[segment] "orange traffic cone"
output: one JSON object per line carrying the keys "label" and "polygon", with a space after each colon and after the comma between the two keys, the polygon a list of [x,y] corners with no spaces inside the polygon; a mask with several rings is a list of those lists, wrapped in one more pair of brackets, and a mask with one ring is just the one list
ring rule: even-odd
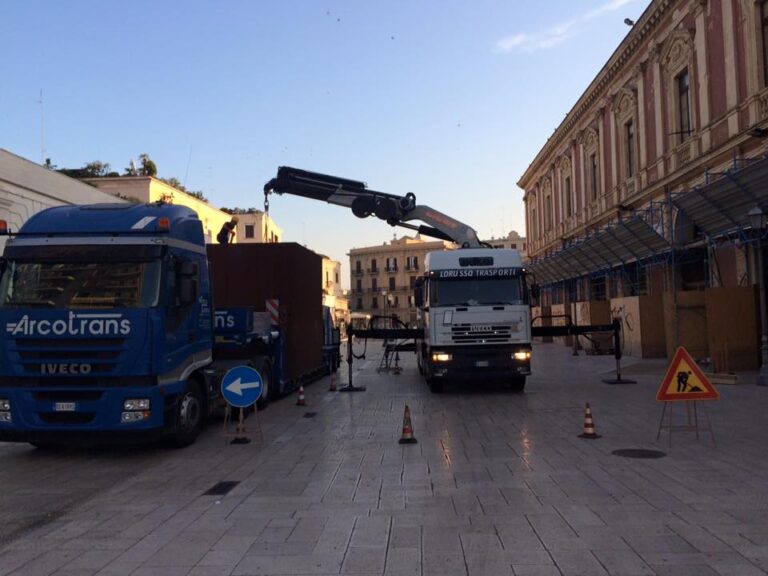
{"label": "orange traffic cone", "polygon": [[406,404],[404,412],[402,435],[399,441],[400,444],[414,444],[418,442],[413,435],[413,431],[412,427],[410,411],[409,407]]}
{"label": "orange traffic cone", "polygon": [[307,405],[305,399],[304,389],[301,385],[298,392],[298,398],[296,404],[298,406],[305,406]]}
{"label": "orange traffic cone", "polygon": [[331,381],[330,379],[330,384],[329,391],[334,392],[338,391],[337,390],[336,377],[336,372],[332,371],[330,375]]}
{"label": "orange traffic cone", "polygon": [[583,438],[592,439],[596,439],[602,437],[596,433],[593,419],[589,403],[586,403],[584,421],[584,431],[579,437]]}

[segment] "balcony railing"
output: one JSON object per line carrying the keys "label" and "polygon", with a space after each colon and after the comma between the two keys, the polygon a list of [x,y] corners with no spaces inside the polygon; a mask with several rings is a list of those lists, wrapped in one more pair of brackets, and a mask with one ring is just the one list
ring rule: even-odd
{"label": "balcony railing", "polygon": [[395,264],[394,266],[389,266],[385,267],[385,271],[388,272],[397,272],[398,268]]}

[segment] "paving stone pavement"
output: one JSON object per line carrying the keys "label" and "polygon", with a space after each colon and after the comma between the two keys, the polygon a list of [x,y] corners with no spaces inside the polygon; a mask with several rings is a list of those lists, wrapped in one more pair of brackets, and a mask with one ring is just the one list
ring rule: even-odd
{"label": "paving stone pavement", "polygon": [[[388,576],[711,575],[748,576],[768,573],[768,390],[748,383],[720,388],[722,400],[699,404],[699,417],[710,417],[717,445],[708,434],[679,433],[655,443],[661,407],[654,399],[664,363],[628,360],[635,385],[602,384],[613,366],[612,357],[572,356],[569,349],[555,344],[536,344],[533,369],[525,394],[515,394],[498,385],[449,387],[444,394],[432,395],[416,373],[412,355],[401,355],[406,370],[399,376],[377,373],[379,344],[369,344],[368,361],[355,363],[354,379],[368,388],[361,393],[329,393],[327,378],[306,387],[307,407],[297,407],[291,397],[272,404],[258,419],[264,439],[242,447],[226,444],[215,422],[194,446],[177,452],[151,447],[130,453],[41,454],[23,445],[0,445],[0,476],[9,499],[27,483],[30,508],[34,508],[36,478],[75,478],[79,469],[94,477],[94,488],[47,521],[35,521],[0,547],[0,576],[122,576],[381,575]],[[667,452],[666,457],[650,460],[623,458],[610,454],[620,448],[648,448]],[[417,445],[398,445],[405,404],[410,407]],[[584,403],[590,402],[600,440],[581,439]],[[219,481],[239,482],[226,496],[202,494]],[[257,440],[255,417],[246,422]],[[685,418],[683,407],[677,405],[675,419]]]}

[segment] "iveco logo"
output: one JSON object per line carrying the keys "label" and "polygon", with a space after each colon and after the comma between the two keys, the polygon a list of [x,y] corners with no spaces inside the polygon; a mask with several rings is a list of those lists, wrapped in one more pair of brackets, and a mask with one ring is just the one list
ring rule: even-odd
{"label": "iveco logo", "polygon": [[492,330],[492,326],[488,325],[471,325],[470,330],[470,332],[491,332]]}
{"label": "iveco logo", "polygon": [[68,317],[57,319],[30,319],[26,314],[17,322],[6,324],[6,330],[10,335],[37,336],[123,336],[130,334],[131,328],[130,320],[124,319],[120,313],[81,313],[69,312]]}
{"label": "iveco logo", "polygon": [[41,374],[80,374],[78,375],[90,374],[92,368],[90,364],[41,364]]}

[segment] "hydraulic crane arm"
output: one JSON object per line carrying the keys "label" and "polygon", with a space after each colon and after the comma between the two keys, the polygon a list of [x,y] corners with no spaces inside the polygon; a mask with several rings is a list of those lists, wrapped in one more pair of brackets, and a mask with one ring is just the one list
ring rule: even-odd
{"label": "hydraulic crane arm", "polygon": [[[412,192],[402,196],[369,190],[364,182],[346,179],[288,167],[280,167],[276,177],[265,184],[264,189],[265,197],[271,193],[296,195],[350,208],[356,216],[363,218],[374,215],[393,226],[399,226],[415,230],[424,235],[454,242],[465,248],[483,247],[474,229],[427,206],[416,205],[416,197]],[[412,225],[410,221],[421,221],[427,225]]]}

